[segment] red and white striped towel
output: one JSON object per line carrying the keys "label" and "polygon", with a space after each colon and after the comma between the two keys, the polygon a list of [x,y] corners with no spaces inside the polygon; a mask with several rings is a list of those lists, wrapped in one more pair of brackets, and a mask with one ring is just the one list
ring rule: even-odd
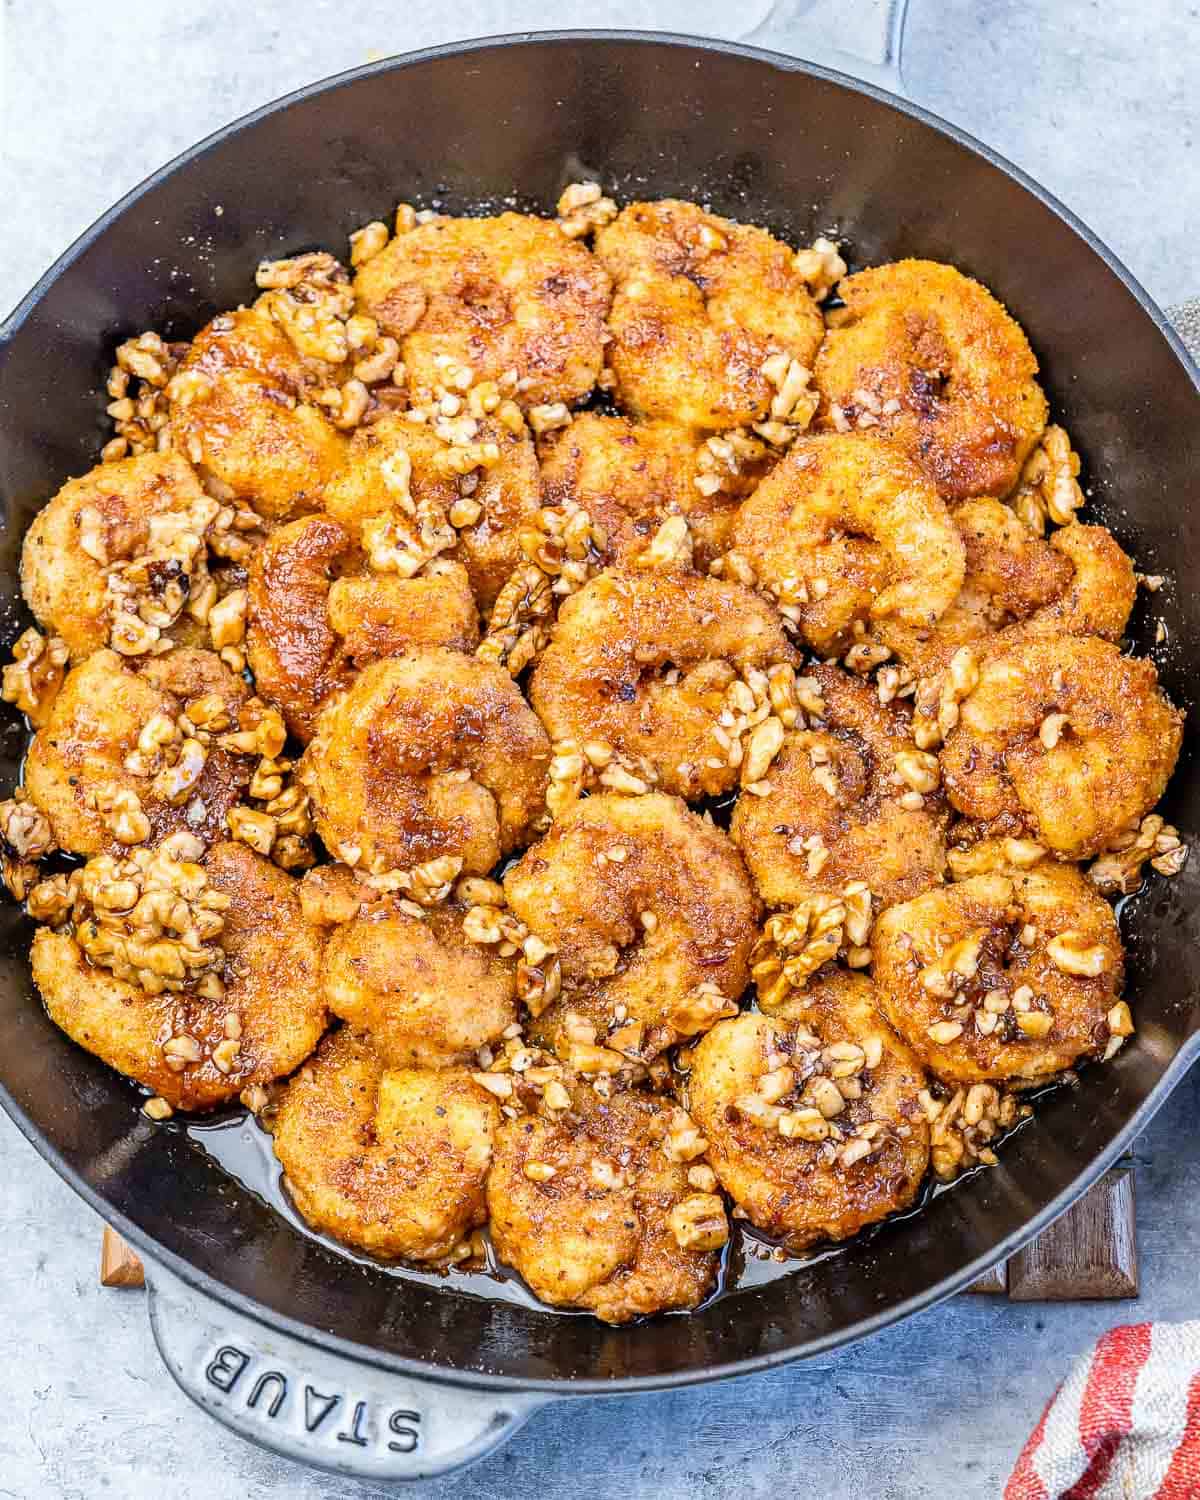
{"label": "red and white striped towel", "polygon": [[1051,1400],[1024,1449],[1003,1494],[1006,1500],[1196,1500],[1200,1495],[1200,1321],[1175,1324],[1148,1323],[1119,1327],[1105,1334],[1087,1355],[1081,1358]]}

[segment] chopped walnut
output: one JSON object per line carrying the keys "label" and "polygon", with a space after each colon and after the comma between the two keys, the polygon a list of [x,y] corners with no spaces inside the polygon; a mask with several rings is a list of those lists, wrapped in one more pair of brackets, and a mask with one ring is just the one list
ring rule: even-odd
{"label": "chopped walnut", "polygon": [[1148,861],[1154,870],[1167,877],[1178,874],[1187,858],[1188,850],[1175,827],[1167,823],[1157,814],[1148,814],[1142,821],[1138,829],[1127,833],[1106,852],[1098,857],[1088,869],[1088,877],[1100,890],[1108,894],[1131,893],[1140,885],[1142,866]]}
{"label": "chopped walnut", "polygon": [[562,193],[557,204],[558,224],[564,235],[572,239],[582,238],[611,223],[617,216],[617,205],[611,198],[605,197],[599,184],[594,182],[577,182],[569,185]]}
{"label": "chopped walnut", "polygon": [[997,1158],[990,1144],[1001,1131],[1009,1129],[1020,1119],[1032,1113],[1029,1106],[1020,1104],[1015,1095],[1001,1091],[991,1084],[981,1083],[968,1087],[960,1087],[947,1098],[937,1099],[927,1090],[922,1090],[919,1100],[931,1128],[932,1162],[936,1175],[943,1180],[951,1180],[961,1172],[980,1165],[996,1165]]}
{"label": "chopped walnut", "polygon": [[817,301],[824,301],[847,271],[847,264],[839,252],[839,244],[824,237],[817,237],[811,246],[797,251],[793,259],[794,268],[808,284],[811,295]]}
{"label": "chopped walnut", "polygon": [[22,633],[13,646],[13,662],[3,668],[0,696],[26,714],[34,726],[38,727],[44,722],[64,680],[69,653],[66,643],[58,637],[45,638],[35,629],[31,627]]}
{"label": "chopped walnut", "polygon": [[1081,464],[1064,429],[1056,425],[1047,426],[1039,444],[1025,462],[1019,486],[1010,503],[1023,522],[1039,536],[1044,535],[1047,519],[1057,525],[1069,524],[1085,500],[1077,479]]}

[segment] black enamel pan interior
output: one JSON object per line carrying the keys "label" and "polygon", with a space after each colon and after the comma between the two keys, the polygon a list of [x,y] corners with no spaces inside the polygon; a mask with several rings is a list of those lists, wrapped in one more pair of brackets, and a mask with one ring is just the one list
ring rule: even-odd
{"label": "black enamel pan interior", "polygon": [[[1146,567],[1172,582],[1138,609],[1130,638],[1147,649],[1160,615],[1169,639],[1153,652],[1175,701],[1190,706],[1200,631],[1200,519],[1191,498],[1200,468],[1200,398],[1191,369],[1154,308],[1117,263],[1033,183],[919,111],[840,77],[762,53],[688,40],[599,33],[472,44],[372,66],[275,104],[196,147],[117,206],[76,244],[0,330],[0,587],[7,641],[21,626],[15,558],[28,519],[65,478],[93,465],[102,437],[102,380],[116,340],[148,327],[185,337],[219,310],[251,298],[256,261],[314,246],[344,247],[348,232],[403,200],[461,211],[510,202],[546,210],[566,182],[594,172],[621,197],[683,195],[775,230],[796,244],[835,226],[860,265],[914,254],[953,261],[994,289],[1030,332],[1053,406],[1080,448],[1095,509]],[[1052,1095],[989,1169],[847,1252],[767,1285],[720,1299],[700,1312],[614,1332],[593,1321],[419,1285],[339,1259],[232,1184],[183,1134],[145,1122],[130,1087],[52,1027],[30,989],[26,925],[7,902],[0,910],[0,1078],[8,1111],[53,1166],[141,1248],[214,1297],[306,1338],[391,1368],[453,1373],[480,1383],[605,1389],[682,1382],[764,1365],[847,1341],[956,1289],[1063,1209],[1130,1141],[1189,1063],[1197,1048],[1195,862],[1128,903],[1124,916],[1138,1038],[1113,1064]],[[1200,828],[1193,732],[1165,809],[1184,831]],[[0,749],[0,775],[12,784],[21,735],[11,716]]]}

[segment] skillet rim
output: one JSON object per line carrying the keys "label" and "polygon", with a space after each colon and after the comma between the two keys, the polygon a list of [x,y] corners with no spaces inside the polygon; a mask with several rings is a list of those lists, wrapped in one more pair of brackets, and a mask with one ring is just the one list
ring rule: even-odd
{"label": "skillet rim", "polygon": [[[571,1395],[618,1395],[689,1386],[759,1372],[851,1344],[951,1297],[1034,1238],[1087,1191],[1145,1128],[1200,1055],[1199,1028],[1184,1041],[1136,1112],[1102,1152],[1090,1159],[1079,1175],[1033,1218],[957,1272],[916,1295],[845,1328],[788,1348],[716,1365],[655,1375],[564,1380],[456,1370],[407,1356],[390,1354],[271,1310],[227,1286],[159,1243],[91,1186],[43,1136],[0,1079],[0,1106],[41,1157],[74,1192],[151,1262],[161,1267],[196,1294],[300,1342],[378,1369],[428,1382],[493,1392],[536,1392],[561,1399]],[[585,28],[498,34],[392,55],[304,85],[221,126],[146,176],[85,228],[0,323],[0,360],[15,334],[61,276],[141,197],[201,156],[268,117],[321,94],[372,77],[432,61],[536,44],[623,43],[718,54],[817,78],[868,97],[936,131],[997,169],[1055,214],[1125,287],[1168,345],[1200,398],[1200,370],[1163,312],[1125,265],[1073,211],[1022,169],[967,132],[921,106],[847,73],[772,50],[700,35],[627,29]]]}

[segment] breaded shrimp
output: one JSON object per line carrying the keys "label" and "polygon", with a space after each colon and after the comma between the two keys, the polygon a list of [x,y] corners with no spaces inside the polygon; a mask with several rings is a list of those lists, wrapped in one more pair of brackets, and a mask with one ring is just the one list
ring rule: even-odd
{"label": "breaded shrimp", "polygon": [[990,292],[949,265],[910,259],[873,268],[842,279],[838,290],[846,305],[835,313],[815,364],[814,379],[822,397],[816,423],[827,430],[876,427],[918,463],[949,504],[983,494],[1003,496],[1015,487],[1024,462],[1045,428],[1049,408],[1035,377],[1039,366],[1022,330]]}
{"label": "breaded shrimp", "polygon": [[375,318],[384,332],[399,339],[410,390],[417,394],[442,383],[442,359],[468,367],[482,380],[496,381],[512,369],[518,373],[518,400],[529,407],[564,402],[572,406],[590,393],[602,369],[604,321],[610,298],[610,278],[585,247],[567,239],[553,222],[511,212],[490,218],[437,218],[400,235],[359,269],[354,288],[360,311]]}
{"label": "breaded shrimp", "polygon": [[1029,869],[1009,868],[968,878],[890,909],[877,920],[873,933],[874,975],[880,1006],[889,1020],[939,1077],[954,1081],[1032,1080],[1059,1072],[1085,1056],[1103,1053],[1113,1031],[1110,1019],[1120,994],[1123,969],[1122,945],[1112,909],[1075,867],[1045,858]]}
{"label": "breaded shrimp", "polygon": [[682,1037],[698,1034],[734,1008],[749,979],[748,955],[755,938],[759,907],[740,857],[721,830],[688,809],[679,799],[652,792],[642,796],[593,795],[574,804],[503,878],[510,909],[558,956],[564,998],[540,1020],[540,1035],[565,1045],[564,1021],[571,1014],[583,1016],[598,1032],[625,1026],[622,1045],[629,1056],[650,1058]]}
{"label": "breaded shrimp", "polygon": [[385,414],[353,434],[347,468],[326,490],[325,509],[358,540],[365,521],[413,506],[420,520],[430,517],[441,527],[453,516],[457,539],[447,538],[446,554],[464,563],[482,610],[487,611],[522,556],[518,538],[521,527],[541,506],[538,464],[528,431],[515,432],[489,417],[479,422],[477,442],[495,445],[500,454],[494,463],[462,476],[447,466],[448,444],[426,425],[413,422],[401,414]]}
{"label": "breaded shrimp", "polygon": [[500,1114],[497,1102],[461,1069],[389,1069],[369,1042],[346,1027],[333,1034],[282,1091],[272,1122],[273,1148],[283,1168],[285,1185],[302,1217],[314,1228],[370,1255],[421,1262],[445,1262],[485,1218],[485,1182]]}
{"label": "breaded shrimp", "polygon": [[665,200],[630,204],[596,236],[596,255],[612,275],[616,287],[608,325],[614,337],[609,353],[619,401],[642,417],[665,417],[686,426],[716,431],[763,421],[769,415],[777,389],[762,371],[770,356],[781,354],[810,369],[824,333],[821,315],[794,263],[793,251],[760,228],[717,217],[688,202]]}
{"label": "breaded shrimp", "polygon": [[68,481],[38,514],[26,534],[22,551],[21,578],[23,595],[41,624],[65,640],[76,663],[108,644],[114,604],[107,587],[108,566],[145,554],[153,518],[195,509],[215,511],[190,464],[176,452],[151,453],[99,465],[84,476]]}
{"label": "breaded shrimp", "polygon": [[[117,838],[115,818],[131,796],[148,821],[151,845],[178,830],[187,830],[207,844],[224,837],[226,812],[242,799],[253,770],[254,757],[184,737],[175,722],[196,700],[211,700],[212,712],[224,714],[224,729],[237,729],[238,715],[249,697],[246,687],[213,653],[182,647],[134,666],[113,651],[99,649],[69,673],[48,717],[30,744],[24,770],[24,787],[29,798],[49,818],[56,842],[62,848],[86,856],[121,851],[125,843],[142,841]],[[138,743],[161,728],[157,743],[179,755],[172,766],[162,752]]]}
{"label": "breaded shrimp", "polygon": [[479,642],[478,614],[465,570],[458,564],[438,558],[422,574],[409,578],[368,570],[347,529],[326,515],[313,515],[280,526],[257,551],[250,567],[247,640],[248,659],[259,691],[280,707],[290,730],[307,743],[321,708],[330,695],[349,685],[357,669],[374,660],[402,653],[405,649],[440,645],[468,652]]}
{"label": "breaded shrimp", "polygon": [[600,575],[562,604],[550,644],[536,666],[529,687],[530,700],[553,740],[601,741],[626,758],[652,766],[661,788],[689,799],[722,794],[738,784],[740,763],[720,718],[727,711],[726,690],[747,672],[795,662],[796,656],[785,635],[782,621],[766,601],[740,584],[693,574],[668,574],[616,569]]}
{"label": "breaded shrimp", "polygon": [[[704,456],[716,457],[696,434],[667,420],[639,421],[587,412],[577,416],[567,427],[551,432],[538,444],[545,505],[582,508],[606,535],[605,558],[608,563],[630,563],[645,551],[665,517],[677,514],[686,517],[694,546],[696,567],[703,570],[726,549],[728,533],[741,498],[751,490],[770,462],[764,445],[743,440],[740,447],[758,456],[722,476],[716,467],[702,468]],[[720,488],[697,484],[707,474],[722,478]]]}
{"label": "breaded shrimp", "polygon": [[918,1060],[880,1017],[869,978],[835,969],[798,996],[785,1015],[744,1014],[719,1022],[693,1050],[686,1086],[687,1105],[708,1144],[707,1156],[723,1187],[755,1226],[796,1253],[826,1239],[841,1240],[913,1201],[929,1163],[929,1129],[917,1099],[925,1080]]}
{"label": "breaded shrimp", "polygon": [[662,1311],[697,1307],[715,1281],[718,1259],[715,1251],[729,1236],[722,1202],[715,1195],[692,1192],[685,1163],[669,1155],[663,1142],[675,1112],[670,1102],[652,1094],[620,1093],[608,1100],[579,1084],[567,1113],[551,1118],[527,1116],[505,1121],[498,1132],[487,1192],[493,1246],[500,1261],[515,1268],[541,1300],[552,1305],[588,1309],[604,1322],[618,1324]]}
{"label": "breaded shrimp", "polygon": [[894,618],[876,621],[873,634],[924,680],[942,673],[959,646],[974,645],[977,656],[1005,649],[1021,638],[1063,635],[1098,635],[1115,642],[1121,637],[1133,605],[1137,587],[1131,560],[1105,527],[1073,523],[1057,529],[1047,541],[1035,535],[1002,503],[984,496],[957,507],[953,515],[965,545],[966,571],[963,586],[956,600],[932,628],[911,627]]}
{"label": "breaded shrimp", "polygon": [[407,870],[442,855],[460,858],[465,874],[484,874],[506,853],[528,840],[543,811],[551,749],[544,730],[505,671],[493,665],[443,648],[431,648],[366,666],[345,694],[329,703],[319,717],[315,734],[296,770],[312,800],[316,828],[332,854],[367,871]]}
{"label": "breaded shrimp", "polygon": [[241,843],[225,842],[211,849],[204,866],[210,887],[228,897],[223,930],[214,941],[224,952],[224,994],[217,997],[194,988],[155,994],[90,963],[70,930],[37,929],[31,955],[34,978],[51,1017],[72,1039],[180,1110],[206,1110],[238,1096],[247,1086],[264,1084],[291,1072],[314,1050],[328,1022],[320,981],[322,941],[319,932],[302,917],[295,880]]}
{"label": "breaded shrimp", "polygon": [[1152,662],[1123,656],[1116,646],[1090,636],[1025,641],[983,663],[977,684],[960,705],[957,726],[951,730],[941,754],[942,777],[950,801],[965,817],[987,824],[1003,819],[1006,832],[1028,831],[1058,855],[1070,859],[1086,859],[1138,822],[1161,797],[1180,752],[1183,716],[1161,692]]}
{"label": "breaded shrimp", "polygon": [[320,508],[324,487],[347,463],[348,441],[309,399],[317,379],[330,379],[334,366],[303,359],[270,315],[258,306],[219,316],[197,335],[171,383],[171,427],[175,447],[231,496],[250,504],[258,514],[277,521]]}
{"label": "breaded shrimp", "polygon": [[358,1031],[366,1034],[387,1067],[440,1067],[472,1061],[478,1048],[495,1041],[516,1019],[516,959],[500,957],[496,950],[473,942],[463,935],[463,906],[456,902],[435,906],[421,917],[390,899],[366,909],[331,935],[325,954],[325,996],[331,1011]]}
{"label": "breaded shrimp", "polygon": [[814,727],[790,734],[769,771],[770,792],[761,797],[742,795],[735,806],[729,833],[742,852],[762,899],[771,907],[795,906],[812,895],[840,893],[849,881],[865,881],[880,907],[904,900],[941,881],[946,859],[946,808],[939,791],[936,759],[915,749],[907,713],[894,706],[881,704],[871,686],[829,664],[812,669],[811,678],[824,703],[824,714],[810,720]]}
{"label": "breaded shrimp", "polygon": [[913,628],[930,627],[949,608],[962,587],[965,563],[962,539],[944,503],[920,470],[895,446],[872,434],[834,434],[800,439],[742,507],[731,530],[730,545],[750,564],[759,582],[786,607],[806,642],[822,656],[841,651],[850,643],[855,622],[894,620]]}

